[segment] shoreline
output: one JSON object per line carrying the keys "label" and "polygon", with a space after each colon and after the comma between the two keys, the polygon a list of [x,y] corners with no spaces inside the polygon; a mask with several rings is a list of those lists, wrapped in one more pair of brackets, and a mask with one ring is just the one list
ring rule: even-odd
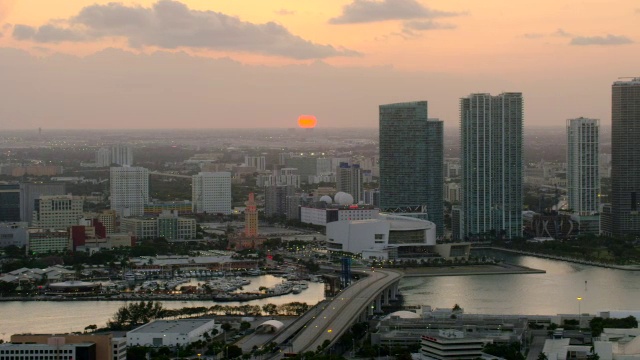
{"label": "shoreline", "polygon": [[565,257],[561,256],[530,252],[518,250],[496,247],[486,246],[481,247],[473,247],[472,250],[487,250],[500,251],[515,254],[555,260],[568,262],[599,267],[606,268],[628,271],[640,271],[640,265],[620,265],[603,263],[581,259]]}
{"label": "shoreline", "polygon": [[544,270],[530,268],[518,265],[502,263],[503,264],[492,264],[472,265],[444,267],[433,267],[413,268],[403,269],[404,277],[424,277],[447,276],[459,276],[482,275],[509,275],[532,274],[543,274],[547,272]]}

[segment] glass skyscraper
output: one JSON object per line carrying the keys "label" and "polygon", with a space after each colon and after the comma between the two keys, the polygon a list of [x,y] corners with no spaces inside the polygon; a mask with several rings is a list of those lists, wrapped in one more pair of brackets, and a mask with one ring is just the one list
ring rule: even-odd
{"label": "glass skyscraper", "polygon": [[604,234],[621,236],[628,235],[640,236],[640,160],[640,127],[640,78],[635,78],[629,81],[616,81],[612,87],[612,149],[611,172],[611,210],[610,229],[603,229]]}
{"label": "glass skyscraper", "polygon": [[505,238],[521,237],[522,233],[522,218],[523,196],[522,180],[523,162],[523,99],[521,93],[505,93],[495,96],[481,93],[460,99],[461,133],[462,196],[462,236],[493,235]]}
{"label": "glass skyscraper", "polygon": [[427,218],[436,225],[437,237],[444,235],[443,194],[443,121],[428,118],[428,107],[426,101],[419,101],[384,105],[379,106],[379,129],[380,151],[379,165],[380,171],[380,207],[384,210],[425,206],[427,213]]}
{"label": "glass skyscraper", "polygon": [[567,183],[569,207],[575,213],[582,215],[590,215],[599,212],[599,200],[598,196],[600,191],[599,174],[599,120],[595,119],[581,118],[567,120],[567,135],[568,139],[567,160]]}

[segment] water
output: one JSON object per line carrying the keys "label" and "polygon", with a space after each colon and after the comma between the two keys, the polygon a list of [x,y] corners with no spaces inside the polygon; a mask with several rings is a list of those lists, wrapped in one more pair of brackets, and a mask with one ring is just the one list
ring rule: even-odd
{"label": "water", "polygon": [[[524,256],[515,256],[502,253],[492,253],[508,262],[533,268],[547,270],[546,274],[510,275],[490,275],[406,278],[400,281],[400,289],[407,305],[427,305],[450,308],[457,303],[469,313],[504,314],[549,314],[586,312],[594,314],[599,311],[617,309],[640,310],[640,273],[589,266]],[[83,330],[85,326],[95,324],[102,328],[118,308],[127,302],[104,301],[70,302],[0,302],[0,338],[7,340],[13,333],[57,333]],[[251,304],[260,305],[268,303],[281,304],[296,301],[314,304],[323,299],[323,283],[309,283],[309,288],[298,295],[292,294],[247,302]],[[283,280],[272,276],[252,277],[252,284],[245,287],[246,291],[255,290],[260,286],[270,287]],[[172,301],[163,303],[166,308],[175,308],[214,305],[214,301],[192,301],[188,302]],[[582,301],[578,304],[577,297],[583,297]],[[225,305],[239,305],[231,302]]]}
{"label": "water", "polygon": [[[640,272],[623,271],[525,256],[516,256],[500,252],[492,252],[492,256],[502,258],[507,262],[528,267],[545,270],[545,274],[452,276],[446,277],[405,278],[401,280],[399,288],[404,297],[406,305],[430,305],[434,307],[452,308],[457,302],[468,313],[503,314],[532,314],[547,315],[551,314],[587,312],[593,314],[605,310],[640,310]],[[583,298],[579,303],[578,297]]]}
{"label": "water", "polygon": [[[0,302],[0,339],[8,340],[13,333],[63,333],[75,331],[83,331],[86,326],[94,324],[100,328],[105,326],[107,322],[120,307],[127,303],[126,301],[66,301],[62,302],[50,301],[32,301],[22,302],[17,301],[13,302]],[[304,290],[299,294],[290,294],[251,301],[242,303],[236,302],[228,302],[220,303],[212,301],[163,301],[163,306],[168,309],[203,306],[209,307],[216,304],[237,306],[242,304],[261,305],[269,303],[278,305],[298,301],[313,305],[324,299],[324,283],[308,283],[308,289]],[[284,279],[269,275],[250,278],[252,283],[244,287],[244,291],[257,291],[260,286],[271,287],[283,281]],[[205,282],[193,279],[188,285]]]}

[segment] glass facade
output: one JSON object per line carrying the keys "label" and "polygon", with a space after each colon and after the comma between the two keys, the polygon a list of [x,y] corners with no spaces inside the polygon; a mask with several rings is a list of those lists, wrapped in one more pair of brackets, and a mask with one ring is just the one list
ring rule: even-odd
{"label": "glass facade", "polygon": [[380,124],[379,129],[380,151],[380,208],[385,209],[425,205],[429,220],[436,225],[437,236],[441,237],[444,233],[443,194],[443,121],[428,118],[427,101],[420,101],[385,105],[379,107]]}
{"label": "glass facade", "polygon": [[462,237],[493,233],[506,238],[520,237],[522,233],[522,217],[523,195],[522,183],[523,99],[521,93],[504,93],[497,96],[486,94],[473,94],[460,100],[462,163]]}

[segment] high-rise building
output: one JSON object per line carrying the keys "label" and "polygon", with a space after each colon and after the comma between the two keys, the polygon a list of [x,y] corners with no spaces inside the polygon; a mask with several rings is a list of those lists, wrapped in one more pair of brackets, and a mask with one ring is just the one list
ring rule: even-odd
{"label": "high-rise building", "polygon": [[32,224],[33,211],[35,210],[35,201],[42,196],[62,195],[66,194],[64,183],[20,183],[21,195],[21,215],[22,221]]}
{"label": "high-rise building", "polygon": [[96,156],[95,160],[97,168],[98,167],[109,167],[111,164],[111,150],[107,148],[101,148],[96,151]]}
{"label": "high-rise building", "polygon": [[336,169],[336,190],[339,192],[344,192],[353,196],[354,202],[356,204],[363,200],[363,181],[362,172],[359,164],[355,164],[349,165],[349,163],[342,162]]}
{"label": "high-rise building", "polygon": [[611,229],[602,229],[609,235],[623,236],[627,235],[640,236],[640,145],[638,141],[640,137],[640,77],[627,81],[615,81],[612,87],[612,148],[611,171]]}
{"label": "high-rise building", "polygon": [[111,163],[123,166],[126,165],[130,166],[133,165],[133,150],[131,146],[122,144],[118,144],[111,147]]}
{"label": "high-rise building", "polygon": [[253,167],[258,171],[265,171],[266,169],[266,163],[265,156],[245,156],[245,159],[244,164],[249,167]]}
{"label": "high-rise building", "polygon": [[192,177],[192,200],[194,213],[205,213],[214,214],[218,213],[227,215],[231,213],[231,172],[200,172],[199,174]]}
{"label": "high-rise building", "polygon": [[268,217],[279,216],[283,216],[287,215],[287,198],[291,196],[295,195],[295,186],[291,185],[277,185],[275,186],[269,186],[265,187],[265,216]]}
{"label": "high-rise building", "polygon": [[523,141],[523,99],[521,93],[504,93],[496,96],[480,93],[461,99],[460,104],[461,127],[462,207],[462,237],[493,233],[497,236],[509,238],[522,236],[522,212],[523,200],[522,177],[523,159],[522,155]]}
{"label": "high-rise building", "polygon": [[438,237],[442,237],[444,233],[443,168],[443,121],[428,118],[426,101],[419,101],[384,105],[379,106],[380,124],[379,128],[380,148],[379,168],[380,172],[380,208],[388,211],[393,208],[416,207],[424,207],[431,222],[435,223]]}
{"label": "high-rise building", "polygon": [[71,195],[55,195],[51,196],[41,196],[35,200],[35,204],[32,221],[33,226],[41,228],[64,230],[73,225],[78,225],[79,220],[83,217],[83,199],[80,197],[74,197]]}
{"label": "high-rise building", "polygon": [[599,199],[600,187],[599,164],[599,120],[583,118],[567,119],[567,135],[568,139],[567,160],[567,183],[569,208],[573,211],[580,225],[580,233],[599,233]]}
{"label": "high-rise building", "polygon": [[149,173],[146,168],[125,166],[121,167],[110,167],[110,185],[111,209],[116,211],[119,216],[142,216],[144,213],[144,205],[149,202]]}
{"label": "high-rise building", "polygon": [[0,184],[0,222],[17,222],[21,221],[20,192],[20,184]]}
{"label": "high-rise building", "polygon": [[254,197],[254,193],[250,193],[249,198],[247,202],[245,202],[246,207],[245,208],[245,229],[244,236],[249,237],[258,237],[258,213],[256,203]]}

